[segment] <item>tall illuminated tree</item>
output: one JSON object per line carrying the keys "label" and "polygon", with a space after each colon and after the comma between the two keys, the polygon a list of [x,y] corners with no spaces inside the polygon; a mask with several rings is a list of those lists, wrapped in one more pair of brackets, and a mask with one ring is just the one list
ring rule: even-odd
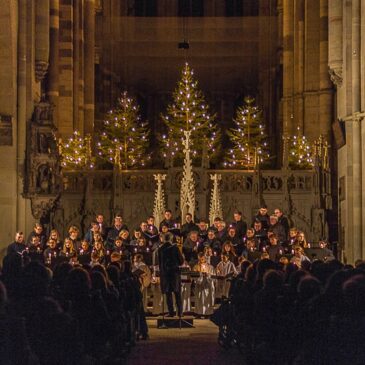
{"label": "tall illuminated tree", "polygon": [[134,168],[144,166],[150,158],[146,153],[148,143],[149,131],[145,123],[140,122],[139,109],[134,99],[128,96],[126,90],[118,101],[117,107],[109,112],[104,122],[104,127],[101,135],[100,140],[97,144],[98,152],[99,157],[111,163],[119,170]]}
{"label": "tall illuminated tree", "polygon": [[290,137],[289,140],[288,162],[290,168],[299,169],[309,169],[313,168],[314,164],[314,152],[313,148],[305,136],[299,133],[300,129],[298,126],[297,130],[297,134]]}
{"label": "tall illuminated tree", "polygon": [[216,115],[209,112],[209,107],[205,100],[203,93],[198,87],[198,83],[194,78],[194,72],[186,62],[181,74],[181,78],[178,82],[177,87],[173,93],[173,99],[172,103],[168,105],[166,114],[162,115],[162,119],[167,128],[167,133],[162,136],[163,152],[163,156],[172,163],[175,160],[182,162],[184,158],[184,131],[191,131],[191,144],[190,148],[193,160],[205,164],[204,160],[214,160],[218,153],[218,144],[220,139],[220,135],[215,121]]}
{"label": "tall illuminated tree", "polygon": [[71,137],[64,141],[60,139],[58,144],[61,160],[61,164],[62,168],[69,169],[76,169],[74,170],[94,168],[95,164],[95,159],[92,155],[91,136],[87,135],[84,137],[81,136],[80,132],[76,130]]}
{"label": "tall illuminated tree", "polygon": [[237,168],[252,168],[265,161],[270,157],[268,148],[267,137],[265,131],[265,127],[262,115],[262,111],[255,105],[255,99],[250,97],[245,97],[243,106],[239,107],[236,112],[236,116],[234,120],[235,124],[235,128],[233,128],[228,131],[228,135],[234,147],[228,151],[227,160],[224,165],[227,166]]}

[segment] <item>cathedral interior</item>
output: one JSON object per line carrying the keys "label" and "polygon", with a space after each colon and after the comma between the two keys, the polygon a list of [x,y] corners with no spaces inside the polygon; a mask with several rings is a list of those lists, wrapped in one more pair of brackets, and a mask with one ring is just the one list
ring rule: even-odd
{"label": "cathedral interior", "polygon": [[[160,145],[158,139],[164,128],[160,115],[166,110],[185,62],[190,65],[222,132],[222,149],[230,148],[226,131],[233,126],[235,111],[246,95],[253,96],[261,109],[273,157],[268,168],[259,173],[225,168],[220,162],[196,168],[198,215],[207,215],[209,206],[210,172],[222,173],[223,210],[228,217],[239,207],[248,218],[263,201],[271,208],[281,206],[287,215],[314,240],[324,237],[336,244],[340,257],[350,263],[365,256],[365,192],[365,158],[363,121],[365,114],[365,7],[360,0],[34,0],[2,0],[0,10],[0,209],[4,213],[0,225],[0,248],[5,248],[18,230],[31,231],[35,221],[43,220],[44,224],[69,224],[87,224],[99,208],[110,219],[116,208],[121,209],[126,222],[135,223],[138,212],[152,214],[155,185],[153,173],[168,173],[166,185],[167,206],[178,213],[178,179],[182,177],[179,166],[166,166],[159,153]],[[148,121],[150,136],[148,152],[152,157],[147,168],[122,172],[123,179],[111,187],[112,170],[102,168],[90,173],[61,170],[57,158],[57,149],[47,137],[68,138],[77,130],[83,136],[100,134],[106,114],[125,90],[138,101],[142,119]],[[290,170],[285,163],[286,148],[285,139],[297,133],[314,143],[321,135],[328,145],[328,162],[303,171]]]}

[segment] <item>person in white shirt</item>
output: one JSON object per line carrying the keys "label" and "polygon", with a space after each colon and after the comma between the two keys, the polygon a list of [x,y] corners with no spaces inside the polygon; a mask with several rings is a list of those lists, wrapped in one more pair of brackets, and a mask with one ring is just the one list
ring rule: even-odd
{"label": "person in white shirt", "polygon": [[216,298],[228,297],[228,295],[230,287],[230,277],[233,276],[237,275],[237,271],[235,266],[234,263],[229,260],[229,255],[225,253],[221,255],[221,260],[218,264],[216,268],[216,272],[217,276],[223,277],[220,279],[218,279],[217,286],[216,294]]}

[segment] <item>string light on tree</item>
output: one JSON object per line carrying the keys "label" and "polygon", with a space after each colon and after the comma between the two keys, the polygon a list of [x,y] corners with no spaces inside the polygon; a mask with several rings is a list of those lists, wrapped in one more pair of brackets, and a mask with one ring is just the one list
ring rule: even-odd
{"label": "string light on tree", "polygon": [[290,138],[289,149],[289,155],[288,157],[289,167],[299,169],[304,169],[313,168],[314,164],[313,148],[312,147],[305,136],[299,133],[300,129],[299,126],[297,129],[298,133]]}
{"label": "string light on tree", "polygon": [[250,97],[245,97],[243,106],[238,107],[234,121],[236,127],[229,130],[228,134],[233,145],[227,156],[227,161],[223,164],[228,167],[241,168],[252,168],[270,158],[264,122],[262,116],[262,112],[255,104],[255,99]]}
{"label": "string light on tree", "polygon": [[91,140],[91,136],[87,135],[84,137],[81,136],[80,132],[76,130],[70,138],[65,141],[59,140],[59,151],[61,158],[61,167],[68,169],[79,169],[88,168],[92,169],[95,165],[95,159],[92,155]]}
{"label": "string light on tree", "polygon": [[145,154],[149,143],[149,131],[147,127],[147,123],[142,123],[139,114],[139,109],[134,99],[128,96],[126,90],[119,100],[116,108],[108,113],[104,125],[100,140],[97,144],[98,152],[99,157],[111,163],[118,169],[126,169],[144,166],[151,157]]}
{"label": "string light on tree", "polygon": [[182,71],[181,78],[178,82],[177,87],[173,93],[173,102],[167,108],[166,114],[162,115],[162,119],[167,128],[167,133],[162,136],[163,152],[163,156],[167,159],[183,161],[184,157],[184,131],[191,131],[191,150],[192,158],[196,161],[205,157],[212,160],[219,154],[218,147],[220,139],[220,135],[215,122],[216,115],[209,112],[209,107],[205,100],[202,91],[198,89],[198,82],[193,78],[194,73],[187,62]]}

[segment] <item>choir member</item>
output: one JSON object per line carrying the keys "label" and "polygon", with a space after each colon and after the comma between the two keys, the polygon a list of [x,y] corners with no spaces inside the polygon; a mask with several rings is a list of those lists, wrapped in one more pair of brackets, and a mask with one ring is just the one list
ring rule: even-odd
{"label": "choir member", "polygon": [[226,226],[225,222],[221,221],[217,223],[217,229],[216,236],[219,241],[223,243],[224,242],[227,240],[227,233]]}
{"label": "choir member", "polygon": [[73,244],[73,245],[76,250],[80,248],[79,231],[79,229],[75,226],[71,226],[69,229],[68,234],[69,232],[69,238],[72,240]]}
{"label": "choir member", "polygon": [[194,265],[197,261],[197,257],[198,253],[203,251],[204,247],[203,243],[200,243],[198,237],[199,239],[198,233],[197,231],[193,231],[188,234],[188,236],[186,239],[183,244],[183,253],[186,258],[186,259],[190,265]]}
{"label": "choir member", "polygon": [[47,245],[48,246],[43,252],[44,260],[46,265],[53,267],[59,255],[59,251],[56,245],[56,241],[52,239],[49,239]]}
{"label": "choir member", "polygon": [[265,247],[268,243],[267,231],[262,227],[262,222],[258,220],[257,219],[254,223],[253,228],[255,232],[254,236],[257,240],[259,244],[259,249],[261,250],[264,245]]}
{"label": "choir member", "polygon": [[243,220],[241,211],[235,211],[233,215],[233,221],[231,224],[231,226],[235,228],[236,235],[238,239],[242,240],[245,235],[246,235],[247,227],[247,223]]}
{"label": "choir member", "polygon": [[153,216],[149,216],[147,220],[147,231],[145,234],[148,241],[152,244],[154,250],[158,245],[159,243],[159,231],[157,227],[155,225],[155,221]]}
{"label": "choir member", "polygon": [[[190,276],[185,274],[185,276],[183,271],[181,277],[181,287],[182,307],[182,313],[192,312],[191,311],[191,289],[192,281]],[[181,267],[190,270],[190,267],[188,263],[184,257],[184,261]]]}
{"label": "choir member", "polygon": [[282,225],[284,229],[285,233],[285,239],[287,240],[288,238],[290,227],[289,221],[287,217],[286,217],[281,209],[277,208],[274,210],[274,214],[277,216],[278,220],[278,223]]}
{"label": "choir member", "polygon": [[31,241],[33,236],[35,236],[39,238],[39,241],[42,248],[43,250],[46,246],[46,243],[47,239],[43,229],[43,227],[40,223],[36,223],[33,228],[33,230],[29,235],[26,243],[29,247],[31,245]]}
{"label": "choir member", "polygon": [[108,229],[104,221],[104,217],[102,213],[101,215],[100,213],[96,215],[96,221],[99,227],[99,231],[103,239],[103,241],[105,241],[107,237]]}
{"label": "choir member", "polygon": [[108,248],[112,248],[114,244],[115,239],[118,237],[119,237],[121,231],[124,230],[128,231],[128,229],[127,225],[123,223],[123,219],[122,219],[121,215],[116,215],[114,219],[114,223],[113,227],[109,229],[107,237],[107,244]]}
{"label": "choir member", "polygon": [[208,235],[208,224],[204,221],[206,220],[200,219],[198,226],[198,230],[199,240],[203,242],[206,242]]}
{"label": "choir member", "polygon": [[309,246],[309,245],[306,239],[305,234],[303,231],[298,231],[297,236],[297,245],[301,246],[303,248],[308,248]]}
{"label": "choir member", "polygon": [[209,246],[205,246],[203,252],[206,258],[207,263],[211,265],[215,268],[219,262],[220,261],[219,256],[220,258],[220,252],[218,255],[217,251],[213,251],[213,249]]}
{"label": "choir member", "polygon": [[164,219],[161,221],[159,229],[160,229],[160,232],[164,232],[162,230],[162,226],[166,226],[168,227],[168,231],[172,233],[175,236],[180,234],[180,231],[179,224],[173,219],[171,210],[167,209],[164,214]]}
{"label": "choir member", "polygon": [[301,268],[304,261],[310,262],[309,258],[305,255],[303,247],[299,246],[295,246],[294,249],[294,255],[291,259],[290,262],[293,263],[300,268]]}
{"label": "choir member", "polygon": [[[65,238],[62,250],[60,252],[60,256],[64,257],[69,258],[76,256],[76,250],[74,247],[72,240],[69,238]],[[81,243],[80,246],[81,248]]]}
{"label": "choir member", "polygon": [[[95,258],[95,256],[96,254],[98,258],[98,262],[101,264],[105,264],[106,262],[106,252],[102,241],[100,240],[96,241],[95,241],[91,256]],[[93,260],[92,261],[93,263]]]}
{"label": "choir member", "polygon": [[261,208],[260,206],[258,213],[254,216],[254,222],[256,221],[260,221],[264,230],[267,230],[269,227],[270,222],[270,218],[268,214],[268,210],[266,206],[264,204]]}
{"label": "choir member", "polygon": [[181,235],[183,238],[183,240],[185,240],[190,232],[193,231],[198,231],[199,229],[197,225],[193,222],[192,215],[191,213],[187,213],[185,217],[185,222],[181,227]]}
{"label": "choir member", "polygon": [[212,248],[214,254],[220,255],[221,251],[221,243],[216,237],[216,231],[212,229],[209,229],[208,232],[207,236],[207,240],[204,242],[204,246],[208,246]]}
{"label": "choir member", "polygon": [[286,236],[284,228],[278,221],[278,219],[275,215],[271,215],[270,218],[270,224],[268,230],[268,236],[270,233],[274,233],[277,237],[278,241],[282,244],[286,242]]}
{"label": "choir member", "polygon": [[229,256],[229,260],[234,264],[236,265],[238,260],[236,252],[234,247],[230,241],[226,241],[222,246],[222,254],[226,254]]}
{"label": "choir member", "polygon": [[199,253],[198,258],[198,264],[194,267],[193,271],[196,271],[200,273],[200,277],[195,280],[195,313],[199,316],[207,316],[213,314],[215,296],[214,281],[211,276],[214,275],[214,270],[213,266],[207,263],[205,253]]}
{"label": "choir member", "polygon": [[298,229],[295,227],[291,227],[289,231],[289,240],[288,244],[289,246],[293,246],[297,244]]}
{"label": "choir member", "polygon": [[61,250],[63,245],[61,239],[59,232],[55,229],[52,229],[49,236],[49,239],[52,239],[56,241],[56,245],[59,250]]}
{"label": "choir member", "polygon": [[90,243],[92,246],[94,243],[94,237],[95,233],[99,233],[102,237],[100,230],[100,227],[98,223],[95,221],[93,222],[92,222],[90,227],[86,233],[84,239]]}
{"label": "choir member", "polygon": [[24,240],[24,236],[23,232],[19,231],[15,233],[15,241],[8,245],[7,250],[7,254],[14,253],[22,254],[23,252],[26,248],[27,247]]}
{"label": "choir member", "polygon": [[223,298],[223,297],[227,298],[229,293],[230,286],[230,282],[229,277],[233,276],[237,274],[236,268],[233,262],[230,261],[228,253],[221,253],[221,260],[218,264],[216,268],[216,275],[222,277],[217,280],[216,298]]}
{"label": "choir member", "polygon": [[233,246],[237,255],[238,256],[242,255],[242,254],[245,250],[245,248],[243,238],[239,238],[236,234],[236,230],[235,227],[232,226],[228,228],[228,230],[226,240],[226,241],[231,242],[232,246]]}
{"label": "choir member", "polygon": [[269,237],[269,241],[270,243],[266,250],[269,256],[270,260],[275,261],[277,262],[284,253],[284,249],[282,245],[278,243],[278,238],[275,234],[271,234]]}

